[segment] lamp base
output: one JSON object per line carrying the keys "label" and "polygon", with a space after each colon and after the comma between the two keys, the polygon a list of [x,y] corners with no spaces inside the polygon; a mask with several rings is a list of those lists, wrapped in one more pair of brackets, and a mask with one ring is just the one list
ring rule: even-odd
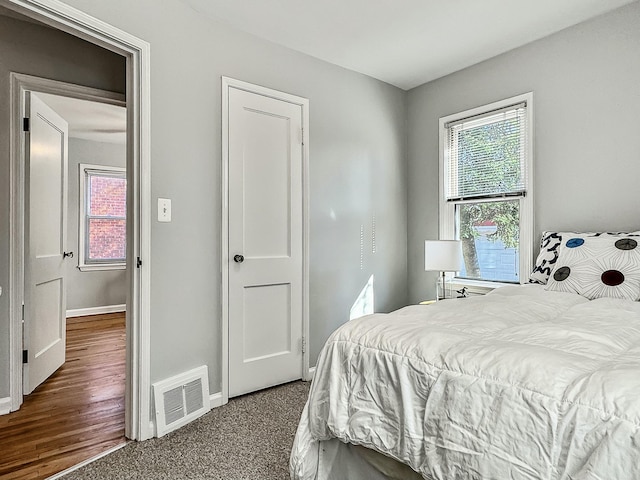
{"label": "lamp base", "polygon": [[[450,298],[452,298],[451,291],[451,282],[447,282],[445,272],[441,272],[441,276],[436,283],[436,300],[438,301]],[[447,293],[447,286],[449,291]]]}

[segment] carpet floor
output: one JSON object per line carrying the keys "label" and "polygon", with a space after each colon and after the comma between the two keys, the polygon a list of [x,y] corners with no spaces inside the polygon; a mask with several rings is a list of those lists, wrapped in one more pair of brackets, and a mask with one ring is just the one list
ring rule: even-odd
{"label": "carpet floor", "polygon": [[288,463],[296,428],[308,394],[310,382],[294,382],[232,399],[227,405],[217,408],[195,421],[161,438],[140,442],[132,442],[113,453],[64,476],[63,480],[155,479],[159,480],[206,479],[243,480],[247,479],[274,480],[289,479]]}

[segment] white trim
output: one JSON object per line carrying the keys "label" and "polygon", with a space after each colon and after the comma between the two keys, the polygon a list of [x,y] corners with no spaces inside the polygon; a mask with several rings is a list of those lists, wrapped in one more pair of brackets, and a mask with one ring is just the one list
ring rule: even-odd
{"label": "white trim", "polygon": [[123,270],[126,270],[126,263],[117,263],[113,264],[101,264],[79,265],[77,267],[81,272],[97,271]]}
{"label": "white trim", "polygon": [[307,381],[312,379],[312,375],[309,375],[310,351],[310,330],[309,326],[310,298],[310,288],[309,284],[310,272],[310,191],[309,168],[309,99],[303,99],[302,109],[303,121],[303,160],[302,179],[303,201],[302,210],[303,218],[302,222],[303,232],[303,283],[302,287],[303,303],[303,330],[302,332],[306,347],[303,352],[302,379]]}
{"label": "white trim", "polygon": [[[533,113],[534,109],[533,92],[523,94],[443,117],[439,119],[439,239],[453,239],[455,234],[454,204],[443,201],[445,193],[445,183],[447,175],[446,166],[446,159],[448,154],[447,123],[467,117],[471,117],[519,103],[526,102],[526,116],[528,133],[526,157],[527,165],[527,175],[526,196],[513,198],[520,201],[521,220],[520,226],[519,266],[520,283],[526,283],[529,274],[533,267],[533,232],[534,214],[533,209],[534,189],[533,185],[534,173],[534,128]],[[455,277],[453,283],[462,285],[471,284],[478,282]],[[496,287],[504,285],[499,282],[495,282]]]}
{"label": "white trim", "polygon": [[0,398],[0,415],[4,415],[10,413],[11,411],[11,397],[3,397],[5,398]]}
{"label": "white trim", "polygon": [[229,252],[228,238],[229,184],[229,169],[228,160],[229,150],[228,135],[229,125],[228,121],[229,111],[229,96],[228,92],[229,86],[227,78],[222,77],[221,93],[222,97],[222,137],[221,141],[222,149],[221,182],[222,180],[221,223],[221,344],[221,405],[228,403],[229,395],[229,337],[228,290],[229,274],[228,264]]}
{"label": "white trim", "polygon": [[80,163],[79,166],[79,189],[78,230],[79,234],[78,269],[83,272],[88,271],[96,271],[117,270],[126,269],[126,262],[98,263],[86,263],[86,256],[87,246],[85,245],[87,224],[85,219],[88,200],[88,193],[86,190],[86,184],[87,170],[98,172],[125,174],[126,180],[126,169],[121,167]]}
{"label": "white trim", "polygon": [[210,402],[210,409],[216,408],[221,406],[224,405],[223,399],[222,392],[218,392],[218,393],[211,394],[209,398]]}
{"label": "white trim", "polygon": [[302,110],[303,145],[302,150],[303,155],[302,166],[302,206],[303,249],[302,322],[302,333],[306,346],[304,350],[301,369],[303,380],[309,380],[309,352],[310,348],[309,335],[309,285],[310,221],[309,214],[310,210],[309,195],[309,100],[305,98],[242,81],[223,76],[221,80],[222,106],[222,204],[221,272],[222,282],[221,288],[222,306],[222,359],[221,364],[222,376],[221,403],[226,404],[229,398],[229,344],[228,283],[229,279],[228,262],[229,251],[228,240],[228,220],[229,206],[228,202],[229,188],[229,172],[228,161],[229,149],[228,140],[229,91],[231,87],[300,105]]}
{"label": "white trim", "polygon": [[498,288],[515,285],[512,283],[508,283],[485,281],[467,279],[455,278],[450,281],[452,291],[461,289],[463,287],[467,287],[467,292],[470,296],[479,295],[484,295]]}
{"label": "white trim", "polygon": [[12,73],[10,80],[10,198],[9,253],[9,363],[11,411],[19,410],[22,400],[22,387],[23,367],[22,363],[23,337],[22,318],[24,291],[24,187],[25,172],[21,160],[24,155],[24,146],[21,137],[15,130],[19,130],[14,124],[21,115],[22,105],[19,89]]}
{"label": "white trim", "polygon": [[[125,408],[125,433],[128,438],[142,440],[153,437],[153,428],[149,428],[150,406],[150,253],[151,209],[150,166],[150,44],[142,40],[57,0],[0,0],[0,4],[55,28],[125,56],[127,60],[127,163],[128,177],[134,181],[128,181],[128,248],[130,288],[127,312],[127,377]],[[19,293],[14,288],[10,306],[12,337],[10,344],[12,349],[11,362],[21,361],[21,330],[18,320],[22,306],[21,287]],[[17,216],[22,210],[20,185],[24,178],[15,169],[14,163],[11,173],[11,229],[22,229],[22,216]],[[15,288],[23,283],[21,273],[23,256],[15,256],[22,249],[13,240],[10,256],[10,281]],[[13,376],[11,383],[12,409],[18,409],[22,399],[21,386]],[[20,142],[16,145],[13,134],[11,149],[12,158],[19,158]],[[137,256],[145,260],[144,268],[134,268]],[[15,123],[17,119],[16,105],[12,101],[11,120]],[[17,365],[12,365],[12,373]]]}
{"label": "white trim", "polygon": [[110,313],[125,312],[126,310],[126,304],[119,304],[121,305],[116,305],[93,307],[82,308],[76,309],[70,309],[66,311],[66,317],[70,318],[88,316],[106,314]]}
{"label": "white trim", "polygon": [[104,457],[126,446],[130,442],[125,442],[115,446],[99,454],[81,462],[75,465],[49,477],[47,477],[47,480],[56,480],[64,477],[68,474],[79,469]]}
{"label": "white trim", "polygon": [[315,374],[316,370],[316,366],[315,366],[308,368],[308,373],[307,378],[306,378],[302,380],[308,381],[312,380]]}

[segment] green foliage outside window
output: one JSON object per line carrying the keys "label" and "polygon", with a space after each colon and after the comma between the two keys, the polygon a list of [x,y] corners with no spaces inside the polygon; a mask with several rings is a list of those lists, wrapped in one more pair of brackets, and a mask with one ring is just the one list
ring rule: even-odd
{"label": "green foliage outside window", "polygon": [[[517,117],[464,130],[457,133],[458,175],[459,196],[465,198],[490,194],[510,193],[521,189],[521,126]],[[519,244],[519,202],[515,200],[506,200],[460,204],[458,208],[460,236],[467,275],[472,278],[481,278],[475,243],[475,239],[479,234],[475,227],[488,224],[495,225],[495,231],[487,235],[488,239],[494,241],[501,240],[507,248],[517,248]]]}

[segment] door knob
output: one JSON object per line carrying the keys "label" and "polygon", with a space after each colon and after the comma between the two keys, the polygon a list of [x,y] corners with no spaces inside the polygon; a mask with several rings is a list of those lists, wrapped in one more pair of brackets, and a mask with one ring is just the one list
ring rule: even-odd
{"label": "door knob", "polygon": [[242,263],[244,260],[244,256],[239,254],[235,254],[237,255],[234,255],[233,260],[237,263]]}
{"label": "door knob", "polygon": [[72,258],[74,257],[74,253],[72,252],[63,252],[63,258],[70,257],[68,258]]}

